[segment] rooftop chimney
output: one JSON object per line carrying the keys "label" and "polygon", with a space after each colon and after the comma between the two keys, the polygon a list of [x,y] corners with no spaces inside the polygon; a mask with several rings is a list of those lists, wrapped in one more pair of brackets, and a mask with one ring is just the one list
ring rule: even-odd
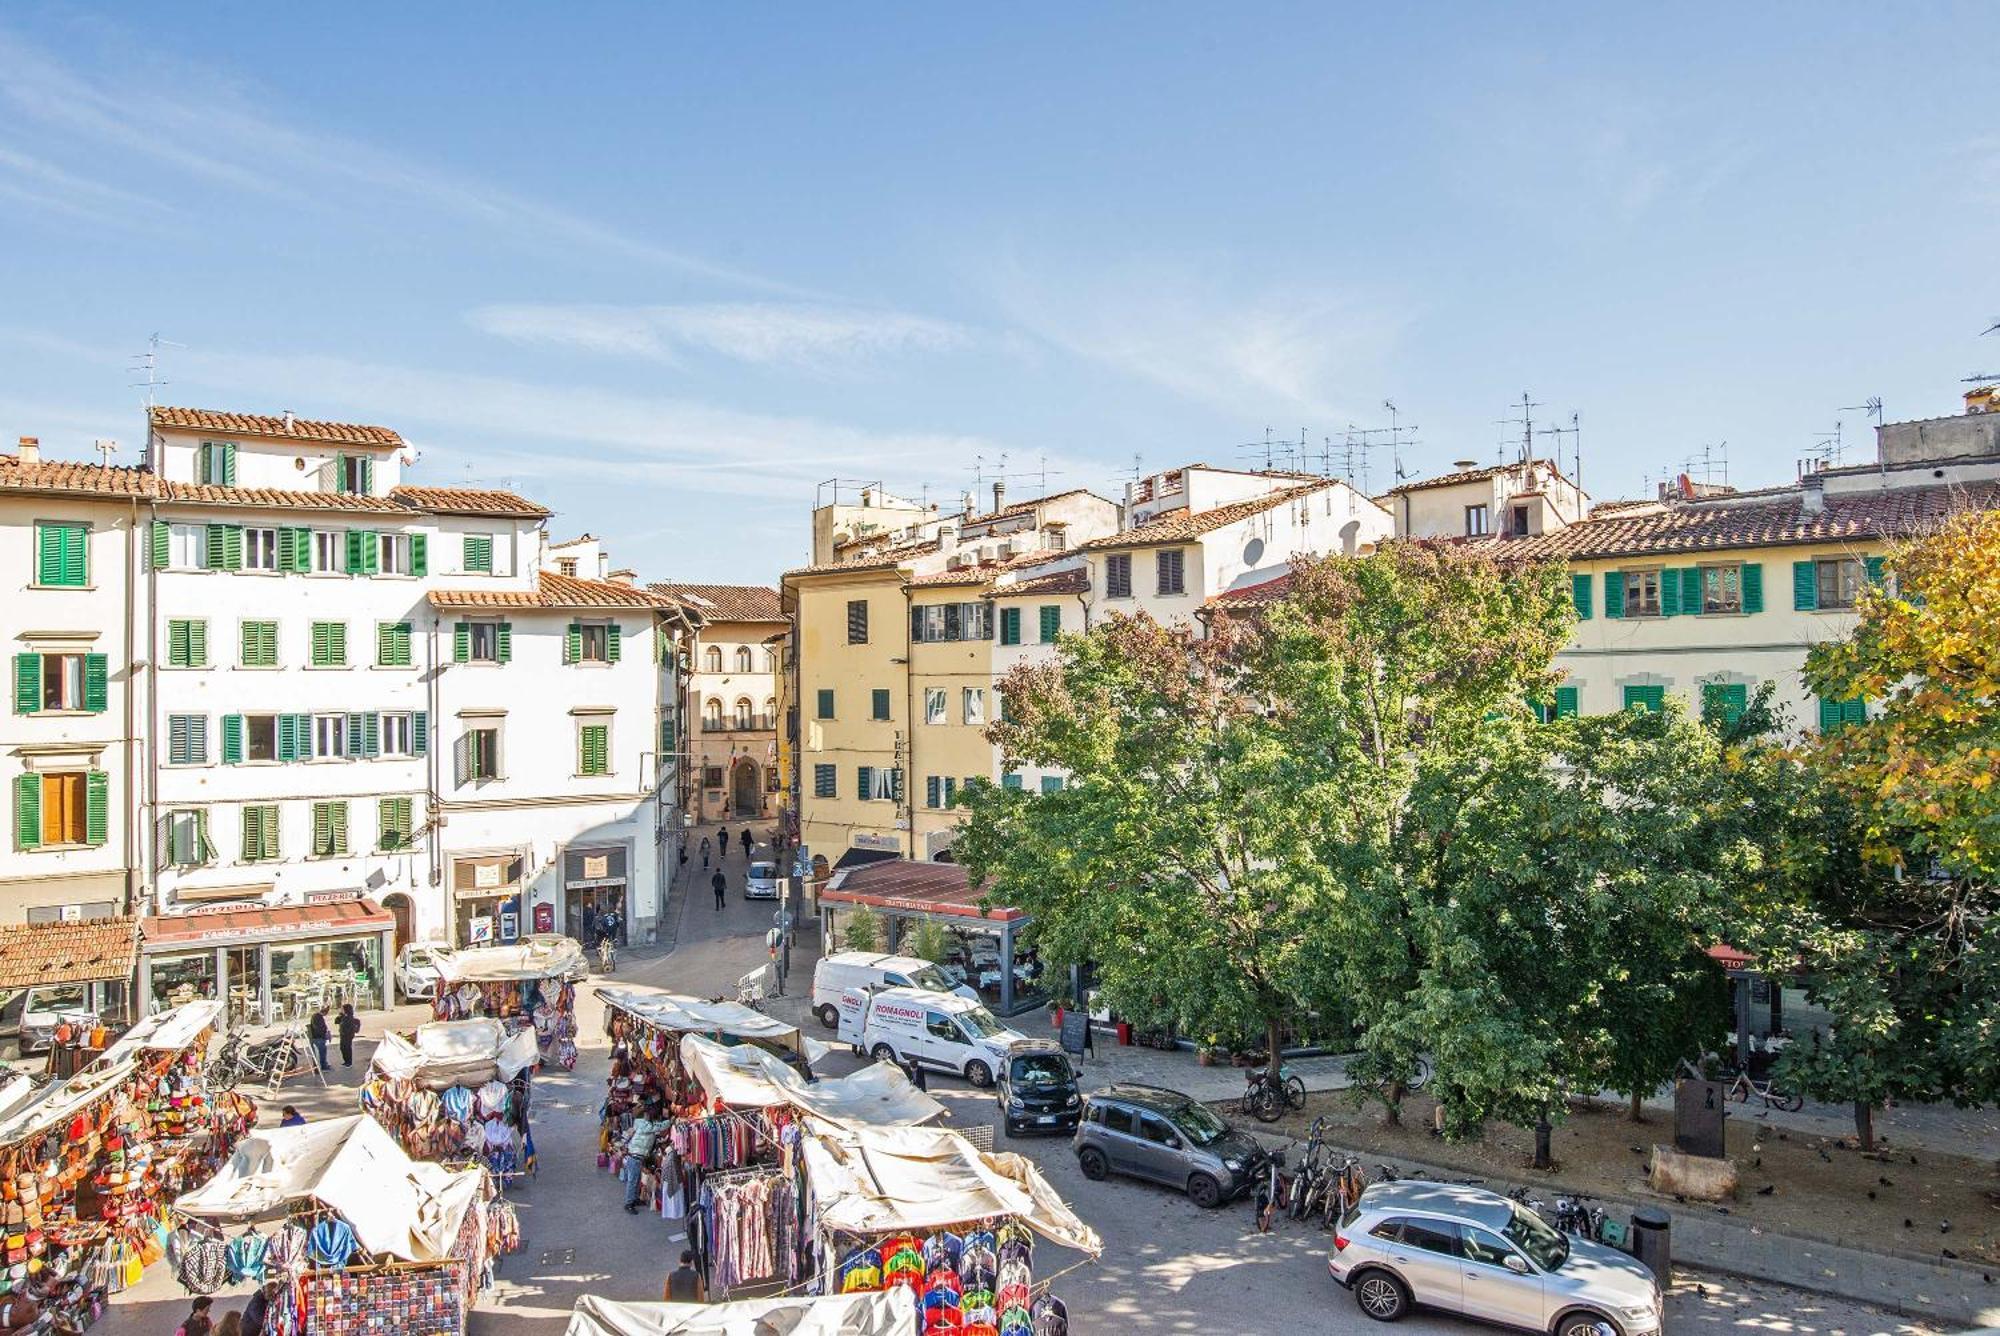
{"label": "rooftop chimney", "polygon": [[1478,466],[1478,461],[1470,459],[1462,459],[1453,461],[1453,466],[1456,471],[1466,471],[1474,469]]}
{"label": "rooftop chimney", "polygon": [[1801,511],[1806,514],[1819,514],[1825,511],[1824,478],[1818,471],[1813,471],[1801,478]]}
{"label": "rooftop chimney", "polygon": [[294,416],[291,410],[286,410],[283,414],[283,427],[286,432],[292,432],[294,428]]}
{"label": "rooftop chimney", "polygon": [[20,436],[18,440],[18,460],[24,464],[33,464],[39,462],[39,442],[38,437],[30,436]]}
{"label": "rooftop chimney", "polygon": [[993,503],[992,508],[996,514],[1003,510],[1005,502],[1006,490],[1004,481],[996,480],[992,486]]}

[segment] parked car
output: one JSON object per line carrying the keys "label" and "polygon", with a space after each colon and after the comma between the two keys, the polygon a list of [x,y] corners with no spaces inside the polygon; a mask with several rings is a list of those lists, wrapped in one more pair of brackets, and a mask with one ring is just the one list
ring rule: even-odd
{"label": "parked car", "polygon": [[780,881],[777,863],[770,861],[759,861],[751,863],[746,874],[743,894],[746,899],[778,899],[780,894]]}
{"label": "parked car", "polygon": [[982,1004],[955,995],[912,988],[861,989],[858,1007],[842,1008],[838,1036],[876,1059],[902,1063],[912,1061],[931,1069],[961,1075],[980,1089],[992,1085],[1011,1048],[1028,1037],[1001,1024]]}
{"label": "parked car", "polygon": [[979,1001],[977,992],[939,966],[920,958],[858,951],[846,951],[824,956],[814,968],[812,1007],[824,1027],[836,1030],[843,1010],[859,1007],[861,990],[868,988],[915,988],[957,995],[972,1001]]}
{"label": "parked car", "polygon": [[84,1026],[101,1021],[115,1033],[124,1030],[128,1017],[129,986],[120,980],[32,986],[6,995],[0,1006],[0,1061],[14,1061],[49,1051],[55,1027],[65,1018]]}
{"label": "parked car", "polygon": [[1189,1096],[1166,1088],[1139,1084],[1117,1084],[1087,1095],[1072,1144],[1083,1174],[1094,1181],[1116,1173],[1151,1181],[1186,1192],[1190,1199],[1203,1208],[1218,1207],[1250,1188],[1268,1157],[1259,1143]]}
{"label": "parked car", "polygon": [[1498,1194],[1473,1187],[1431,1182],[1404,1181],[1369,1185],[1338,1225],[1328,1267],[1334,1279],[1353,1292],[1364,1315],[1393,1322],[1416,1305],[1557,1336],[1598,1336],[1607,1328],[1620,1336],[1644,1336],[1662,1329],[1662,1300],[1658,1282],[1642,1262],[1616,1249],[1557,1231],[1532,1210]]}
{"label": "parked car", "polygon": [[1068,1133],[1074,1130],[1081,1116],[1081,1099],[1075,1070],[1060,1046],[1051,1040],[1031,1038],[1011,1046],[997,1075],[995,1090],[1006,1133],[1011,1136],[1027,1130]]}
{"label": "parked car", "polygon": [[418,943],[408,943],[400,950],[395,960],[394,977],[396,989],[404,1000],[430,999],[434,996],[438,978],[436,962],[431,947]]}

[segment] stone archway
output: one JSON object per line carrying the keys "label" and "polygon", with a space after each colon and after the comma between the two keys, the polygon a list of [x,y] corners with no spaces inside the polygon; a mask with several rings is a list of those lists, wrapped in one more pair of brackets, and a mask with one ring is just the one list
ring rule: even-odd
{"label": "stone archway", "polygon": [[739,757],[732,765],[730,779],[730,803],[733,815],[740,818],[761,816],[762,797],[759,768],[753,760]]}

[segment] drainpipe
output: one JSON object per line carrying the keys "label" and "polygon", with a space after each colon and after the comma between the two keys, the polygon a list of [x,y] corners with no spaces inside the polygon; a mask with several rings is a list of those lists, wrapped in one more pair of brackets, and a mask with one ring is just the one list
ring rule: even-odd
{"label": "drainpipe", "polygon": [[132,564],[140,523],[137,499],[133,497],[128,508],[128,533],[127,564],[124,594],[124,646],[126,681],[123,693],[123,736],[121,742],[121,757],[127,790],[123,797],[129,810],[121,825],[124,840],[123,861],[124,882],[123,913],[135,916],[138,885],[132,812],[139,808],[132,800],[130,789],[136,770],[136,710],[132,652],[136,623],[138,572]]}
{"label": "drainpipe", "polygon": [[[440,808],[439,758],[444,731],[440,686],[441,670],[438,660],[439,617],[433,610],[426,640],[426,673],[429,726],[425,763],[427,818],[430,886],[437,889],[444,883],[441,835],[445,820]],[[453,925],[453,908],[447,891],[445,911],[448,929]]]}
{"label": "drainpipe", "polygon": [[[158,703],[158,615],[157,571],[149,560],[146,581],[146,724],[144,746],[143,821],[140,831],[140,856],[144,861],[145,872],[144,883],[151,891],[154,912],[161,912],[156,832],[158,819],[157,777],[158,773],[157,741],[159,734]],[[152,524],[160,521],[157,501],[149,504],[148,535]]]}
{"label": "drainpipe", "polygon": [[912,626],[914,602],[910,590],[904,587],[906,606],[902,624],[905,635],[906,736],[908,740],[905,759],[904,792],[904,815],[907,829],[909,857],[916,860],[915,797],[919,777],[915,746],[917,723],[913,653],[914,641]]}

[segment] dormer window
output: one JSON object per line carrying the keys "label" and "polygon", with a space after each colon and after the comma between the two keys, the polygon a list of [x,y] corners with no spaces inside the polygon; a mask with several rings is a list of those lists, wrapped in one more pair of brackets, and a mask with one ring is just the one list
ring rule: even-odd
{"label": "dormer window", "polygon": [[1509,535],[1515,537],[1524,537],[1529,535],[1529,506],[1518,504],[1510,507]]}
{"label": "dormer window", "polygon": [[560,558],[557,563],[559,575],[570,578],[576,578],[578,571],[578,560],[574,558]]}
{"label": "dormer window", "polygon": [[372,495],[372,473],[373,459],[365,456],[343,455],[336,458],[336,487],[340,493],[355,495]]}
{"label": "dormer window", "polygon": [[1484,504],[1464,506],[1465,534],[1470,537],[1485,536],[1489,533],[1489,513],[1488,506]]}

